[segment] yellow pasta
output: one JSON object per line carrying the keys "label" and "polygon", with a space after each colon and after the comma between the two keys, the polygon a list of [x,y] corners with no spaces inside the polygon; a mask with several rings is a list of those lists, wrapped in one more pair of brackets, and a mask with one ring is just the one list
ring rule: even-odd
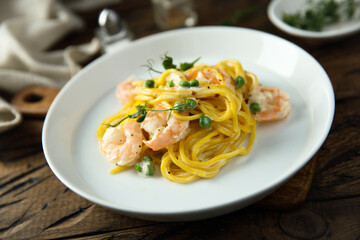
{"label": "yellow pasta", "polygon": [[[158,151],[154,151],[145,145],[140,154],[151,156],[160,166],[162,176],[169,180],[181,183],[188,183],[200,178],[211,178],[216,176],[222,167],[237,156],[245,155],[250,152],[256,135],[256,122],[246,103],[250,91],[258,86],[258,81],[256,75],[247,71],[244,71],[239,61],[232,59],[219,62],[214,66],[200,64],[185,71],[170,69],[165,71],[157,77],[152,79],[156,85],[152,88],[142,87],[143,81],[137,81],[133,83],[137,95],[117,113],[104,119],[97,130],[97,139],[101,141],[107,128],[137,111],[136,105],[146,106],[150,109],[154,109],[159,104],[171,108],[178,102],[184,102],[184,99],[195,99],[198,105],[184,114],[174,111],[169,111],[170,115],[182,121],[189,121],[188,133],[175,143]],[[169,87],[168,84],[170,77],[176,75],[178,80],[187,81],[200,72],[204,73],[204,79],[199,79],[199,86],[186,88],[177,86]],[[211,118],[211,126],[203,129],[198,120],[204,115]],[[245,80],[245,85],[236,88],[235,79],[240,76]],[[120,166],[112,170],[112,174],[129,168],[129,166]],[[217,79],[218,82],[206,81],[206,74]],[[225,73],[229,76],[228,80],[224,77]]]}

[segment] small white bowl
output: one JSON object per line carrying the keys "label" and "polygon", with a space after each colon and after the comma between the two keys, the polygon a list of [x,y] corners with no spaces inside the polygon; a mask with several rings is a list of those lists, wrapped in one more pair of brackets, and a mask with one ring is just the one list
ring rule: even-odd
{"label": "small white bowl", "polygon": [[360,26],[359,9],[356,11],[355,16],[352,20],[337,23],[330,26],[326,26],[322,31],[318,32],[299,29],[291,26],[285,23],[282,19],[283,13],[295,13],[303,10],[307,8],[307,0],[272,0],[268,7],[267,13],[270,20],[276,27],[290,35],[303,38],[317,40],[333,40],[345,37],[355,33],[360,30]]}

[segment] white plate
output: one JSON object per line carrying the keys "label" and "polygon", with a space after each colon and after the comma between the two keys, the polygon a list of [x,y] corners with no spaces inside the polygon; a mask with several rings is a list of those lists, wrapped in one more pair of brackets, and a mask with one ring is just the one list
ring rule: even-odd
{"label": "white plate", "polygon": [[283,13],[295,13],[299,11],[299,10],[304,11],[307,7],[307,0],[272,0],[268,7],[268,16],[271,22],[277,27],[281,30],[291,35],[298,37],[320,41],[333,40],[345,37],[360,31],[360,12],[358,8],[353,19],[349,21],[342,21],[338,23],[325,27],[322,31],[318,32],[305,30],[296,28],[289,25],[285,23],[282,19]]}
{"label": "white plate", "polygon": [[[126,48],[113,53],[102,56],[80,72],[63,88],[54,101],[45,120],[43,131],[43,149],[49,165],[57,177],[74,192],[95,203],[121,212],[126,215],[144,219],[167,221],[193,220],[207,218],[234,211],[250,204],[264,197],[299,170],[318,150],[328,134],[334,114],[334,95],[330,81],[326,73],[316,60],[303,50],[290,42],[269,34],[253,30],[228,27],[203,27],[170,31],[148,37],[135,41]],[[140,66],[150,59],[158,60],[161,55],[166,52],[173,57],[176,63],[193,60],[201,55],[201,63],[214,64],[221,60],[232,58],[240,60],[246,70],[256,73],[261,84],[278,86],[289,93],[293,108],[291,114],[286,120],[260,125],[257,130],[257,136],[253,150],[248,156],[235,158],[213,179],[202,179],[189,184],[180,184],[169,181],[162,177],[157,168],[157,176],[150,178],[140,178],[134,171],[130,170],[114,175],[108,173],[115,166],[107,161],[99,151],[96,136],[97,127],[105,117],[115,113],[120,107],[115,95],[115,87],[121,81],[132,75],[142,78],[149,78],[147,70]],[[160,61],[156,61],[155,68],[161,69]]]}

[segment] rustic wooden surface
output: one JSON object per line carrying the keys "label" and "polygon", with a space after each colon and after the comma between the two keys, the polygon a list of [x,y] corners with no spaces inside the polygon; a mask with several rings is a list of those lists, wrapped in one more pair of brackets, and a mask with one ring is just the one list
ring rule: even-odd
{"label": "rustic wooden surface", "polygon": [[[359,112],[360,98],[360,34],[335,42],[323,44],[310,44],[284,34],[275,28],[269,21],[265,14],[267,1],[263,0],[250,1],[222,0],[197,0],[196,7],[199,17],[198,25],[219,25],[233,17],[237,9],[246,9],[250,6],[258,6],[255,13],[234,24],[238,26],[257,29],[280,36],[296,43],[317,59],[327,72],[333,84],[336,100],[336,112],[329,136],[317,154],[307,166],[314,174],[309,194],[299,196],[298,192],[291,192],[287,195],[282,194],[278,195],[274,194],[266,200],[235,212],[215,218],[196,222],[165,223],[139,220],[127,217],[95,205],[72,192],[56,178],[47,165],[42,151],[41,142],[42,118],[27,117],[19,127],[0,135],[0,239],[70,239],[74,238],[89,239],[258,239],[360,239],[360,116]],[[111,7],[120,13],[134,33],[136,39],[161,31],[155,26],[150,1],[122,1],[124,2]],[[88,41],[93,37],[99,11],[77,12],[87,23],[87,28],[80,32],[71,34],[56,45],[54,49]],[[305,202],[294,209],[286,211],[265,208],[268,201],[275,201],[280,197],[287,196],[290,202],[293,197],[301,197]],[[0,91],[1,96],[10,99],[10,95]],[[285,185],[279,192],[287,191]],[[309,182],[304,182],[305,186],[310,186]]]}

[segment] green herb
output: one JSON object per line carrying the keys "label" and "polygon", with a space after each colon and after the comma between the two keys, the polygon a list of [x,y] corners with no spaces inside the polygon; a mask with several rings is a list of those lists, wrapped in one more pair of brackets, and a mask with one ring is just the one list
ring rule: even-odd
{"label": "green herb", "polygon": [[164,68],[164,69],[168,70],[166,69],[176,69],[177,66],[173,64],[173,58],[169,57],[166,53],[164,55],[162,64]]}
{"label": "green herb", "polygon": [[200,116],[199,121],[200,126],[203,128],[209,128],[211,126],[211,122],[212,122],[211,118],[205,115],[201,115],[203,116]]}
{"label": "green herb", "polygon": [[185,62],[186,63],[181,63],[179,67],[180,70],[185,71],[193,67],[196,62],[200,60],[200,57],[198,57],[198,58],[193,61],[194,62],[189,63]]}
{"label": "green herb", "polygon": [[143,87],[148,88],[154,88],[155,84],[155,82],[154,81],[150,79],[151,80],[148,80],[144,81],[143,86]]}
{"label": "green herb", "polygon": [[183,81],[185,80],[179,82],[179,86],[183,87],[188,88],[190,87],[190,83],[187,81]]}
{"label": "green herb", "polygon": [[146,67],[148,70],[148,71],[150,74],[151,76],[151,71],[161,74],[162,72],[157,70],[153,68],[154,60],[152,59],[148,59],[146,64],[140,66]]}
{"label": "green herb", "polygon": [[245,85],[245,79],[241,76],[237,76],[235,80],[235,86],[236,88],[240,88]]}
{"label": "green herb", "polygon": [[185,104],[184,104],[180,102],[176,102],[174,105],[173,110],[176,112],[181,112],[185,111]]}
{"label": "green herb", "polygon": [[259,103],[255,102],[256,103],[251,103],[250,106],[250,111],[253,113],[259,112],[261,110],[260,105]]}
{"label": "green herb", "polygon": [[200,57],[199,57],[192,62],[188,63],[189,62],[180,63],[180,65],[178,68],[173,62],[173,58],[169,56],[165,53],[163,57],[162,58],[163,61],[162,64],[164,68],[164,69],[168,70],[169,69],[176,69],[181,71],[185,71],[193,67],[196,62],[200,60]]}
{"label": "green herb", "polygon": [[137,118],[136,122],[140,123],[143,122],[147,115],[147,111],[170,111],[168,119],[169,118],[170,118],[171,113],[173,110],[177,112],[182,112],[188,110],[194,110],[197,106],[198,104],[196,100],[192,99],[187,99],[186,98],[185,103],[180,102],[176,102],[173,107],[166,109],[157,109],[147,108],[147,102],[146,102],[143,107],[142,105],[137,105],[136,108],[138,111],[135,113],[128,115],[115,124],[104,124],[110,127],[116,127],[119,125],[128,118],[133,119]]}
{"label": "green herb", "polygon": [[147,106],[147,102],[143,105],[145,106],[140,105],[136,106],[136,108],[138,111],[136,113],[128,115],[122,119],[118,122],[114,124],[104,124],[107,125],[109,127],[116,127],[122,123],[124,121],[129,118],[132,119],[139,118],[136,121],[139,123],[143,121],[146,118],[147,114],[147,110],[148,110]]}
{"label": "green herb", "polygon": [[312,31],[321,31],[327,25],[335,23],[340,21],[345,14],[347,19],[351,19],[354,15],[356,9],[356,5],[355,0],[344,0],[340,1],[330,0],[322,0],[320,1],[307,1],[308,7],[303,13],[299,11],[293,14],[283,13],[282,17],[284,22],[296,28]]}
{"label": "green herb", "polygon": [[[147,110],[146,112],[147,108],[146,109],[147,105],[147,102],[143,105],[145,106],[138,105],[137,107],[136,105],[136,109],[139,111],[134,115],[138,114],[136,115],[140,115],[140,117],[136,120],[139,124],[140,123],[145,119],[147,115]],[[138,116],[134,117],[135,118]],[[132,115],[128,115],[130,116]],[[130,118],[132,117],[128,117]]]}
{"label": "green herb", "polygon": [[344,2],[344,7],[347,18],[350,19],[354,16],[356,8],[356,4],[354,0],[348,0]]}
{"label": "green herb", "polygon": [[[179,67],[173,63],[173,58],[167,55],[167,53],[166,53],[161,57],[162,63],[162,64],[165,70],[172,69],[176,69],[180,71],[185,71],[193,67],[195,63],[199,60],[200,60],[200,57],[199,57],[192,62],[188,63],[189,62],[180,63]],[[151,76],[151,72],[155,72],[161,74],[162,72],[153,68],[154,60],[152,59],[148,59],[150,60],[147,60],[146,64],[140,66],[146,67]]]}
{"label": "green herb", "polygon": [[198,103],[196,100],[192,99],[186,99],[185,103],[180,102],[176,102],[171,110],[174,110],[176,112],[182,112],[186,110],[193,110],[197,107]]}
{"label": "green herb", "polygon": [[190,83],[190,87],[199,87],[199,81],[195,79],[192,79],[188,82]]}

